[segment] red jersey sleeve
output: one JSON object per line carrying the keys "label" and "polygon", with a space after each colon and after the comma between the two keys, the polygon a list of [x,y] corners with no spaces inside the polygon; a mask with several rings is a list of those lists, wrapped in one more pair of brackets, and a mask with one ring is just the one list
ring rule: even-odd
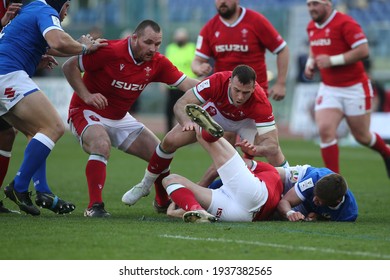
{"label": "red jersey sleeve", "polygon": [[349,16],[345,15],[346,19],[343,25],[342,30],[343,36],[351,48],[353,48],[359,45],[359,44],[367,42],[366,36],[365,35],[362,29],[358,23],[351,18]]}
{"label": "red jersey sleeve", "polygon": [[252,13],[252,16],[256,19],[252,21],[254,23],[257,36],[264,46],[273,53],[277,53],[285,47],[286,43],[282,37],[267,18],[261,14],[257,13]]}
{"label": "red jersey sleeve", "polygon": [[197,55],[203,58],[208,59],[213,56],[213,52],[211,43],[210,42],[211,35],[212,31],[212,25],[215,21],[214,16],[213,20],[211,20],[204,25],[199,34],[197,39],[196,46],[196,55]]}
{"label": "red jersey sleeve", "polygon": [[156,73],[153,78],[152,82],[161,82],[166,84],[170,86],[176,86],[180,84],[186,77],[186,75],[182,72],[167,58],[163,55],[159,53],[157,58],[157,62],[156,64],[158,67]]}
{"label": "red jersey sleeve", "polygon": [[81,56],[80,65],[80,67],[83,72],[87,71],[90,72],[94,72],[104,68],[104,66],[108,64],[113,58],[113,50],[111,46],[112,42],[110,40],[108,43],[109,45],[105,47],[100,48],[99,50],[93,53]]}
{"label": "red jersey sleeve", "polygon": [[225,83],[226,77],[230,77],[232,72],[228,71],[224,71],[226,72],[218,72],[214,74],[203,80],[199,83],[193,88],[193,91],[196,96],[202,103],[206,103],[209,100],[217,100],[219,96],[223,91],[224,93],[223,86]]}

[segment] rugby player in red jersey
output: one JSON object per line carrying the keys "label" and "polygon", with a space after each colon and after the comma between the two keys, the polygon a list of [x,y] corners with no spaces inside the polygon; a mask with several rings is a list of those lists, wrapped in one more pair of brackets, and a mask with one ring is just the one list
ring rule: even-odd
{"label": "rugby player in red jersey", "polygon": [[[172,174],[163,179],[163,183],[174,203],[169,206],[167,214],[174,217],[182,217],[185,222],[199,223],[220,221],[245,222],[267,220],[271,218],[281,198],[283,190],[283,183],[277,169],[269,164],[264,162],[244,160],[229,142],[223,138],[219,138],[223,133],[223,129],[202,107],[195,104],[188,104],[185,111],[191,119],[184,127],[189,131],[196,131],[196,138],[213,160],[223,184],[220,188],[216,189],[205,188],[180,175]],[[241,145],[242,149],[254,151],[255,146],[246,142]]]}
{"label": "rugby player in red jersey", "polygon": [[[122,200],[126,205],[133,205],[141,198],[149,194],[153,182],[162,175],[168,169],[177,149],[188,144],[196,142],[196,137],[184,108],[188,104],[197,104],[202,106],[217,123],[226,131],[235,133],[241,137],[242,141],[235,144],[240,146],[244,141],[254,145],[255,149],[251,151],[250,156],[266,157],[269,163],[273,165],[285,161],[278,142],[278,135],[271,105],[264,91],[256,81],[256,72],[248,65],[239,65],[232,71],[218,72],[205,79],[184,94],[177,102],[174,107],[175,116],[179,123],[167,134],[157,148],[150,161],[142,181],[123,195]],[[201,185],[207,187],[215,178],[214,174],[210,174],[209,180],[204,180]]]}
{"label": "rugby player in red jersey", "polygon": [[359,143],[380,153],[384,160],[389,178],[390,176],[390,148],[377,133],[370,131],[370,124],[372,105],[373,91],[362,61],[369,56],[369,47],[367,39],[362,29],[356,21],[349,16],[334,10],[331,0],[307,0],[308,10],[312,18],[307,27],[310,45],[310,54],[306,65],[305,74],[310,79],[318,68],[322,78],[315,104],[315,120],[319,130],[321,153],[326,167],[337,173],[340,173],[339,162],[339,151],[336,131],[342,119],[346,118],[348,125],[353,136]]}
{"label": "rugby player in red jersey", "polygon": [[[289,50],[285,41],[268,19],[258,12],[248,9],[239,5],[240,0],[215,0],[215,5],[218,12],[214,17],[207,22],[201,30],[197,39],[196,52],[192,65],[193,72],[200,76],[207,76],[210,72],[231,71],[239,64],[245,64],[250,66],[256,71],[257,77],[257,81],[267,94],[275,100],[281,100],[285,97],[286,91],[286,83],[289,59]],[[272,88],[268,91],[267,67],[265,55],[268,50],[277,56],[277,71],[276,80]],[[210,64],[210,59],[215,61],[214,70]]]}
{"label": "rugby player in red jersey", "polygon": [[[83,215],[90,217],[106,217],[111,216],[105,209],[102,197],[102,192],[105,185],[107,160],[109,159],[111,146],[149,162],[160,141],[154,133],[133,117],[128,112],[131,107],[147,85],[153,82],[162,82],[186,92],[200,81],[189,78],[175,67],[167,58],[158,52],[162,39],[162,31],[159,25],[151,20],[144,20],[136,28],[132,35],[124,39],[108,41],[108,46],[93,54],[70,58],[63,66],[65,76],[75,91],[71,100],[69,111],[69,122],[71,130],[78,139],[84,151],[90,155],[86,167],[86,174],[89,192],[89,204]],[[156,198],[157,202],[165,205],[169,200],[160,180],[156,180]],[[165,170],[164,177],[168,174],[169,170]],[[80,72],[84,72],[83,78]]]}

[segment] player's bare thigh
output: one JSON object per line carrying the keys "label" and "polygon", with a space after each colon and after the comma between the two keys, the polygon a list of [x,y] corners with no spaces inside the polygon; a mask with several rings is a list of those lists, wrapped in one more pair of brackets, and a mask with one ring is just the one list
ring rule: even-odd
{"label": "player's bare thigh", "polygon": [[15,127],[26,135],[34,135],[39,132],[43,133],[55,142],[64,134],[64,125],[59,115],[46,96],[42,91],[37,91],[26,96],[10,109],[10,111],[6,114],[3,117]]}
{"label": "player's bare thigh", "polygon": [[194,131],[182,131],[183,127],[178,124],[172,128],[172,130],[167,133],[163,140],[161,144],[162,149],[166,152],[171,153],[175,152],[178,148],[185,146],[192,143],[196,142],[196,138],[195,133]]}
{"label": "player's bare thigh", "polygon": [[85,130],[82,135],[82,146],[85,152],[89,154],[98,154],[103,156],[107,159],[109,159],[111,146],[111,142],[108,134],[106,130],[103,125],[98,124],[94,124],[88,126]]}
{"label": "player's bare thigh", "polygon": [[369,129],[370,127],[371,115],[370,113],[366,113],[366,114],[354,116],[346,116],[346,119],[349,126],[352,134],[357,141],[362,144],[367,145],[370,143],[371,139],[371,134]]}
{"label": "player's bare thigh", "polygon": [[146,161],[150,161],[151,158],[156,148],[160,143],[160,141],[156,135],[149,129],[145,126],[144,128],[140,134],[134,141],[126,151],[128,153],[136,156]]}
{"label": "player's bare thigh", "polygon": [[336,138],[337,130],[337,129],[341,122],[344,117],[344,116],[343,112],[336,108],[326,108],[319,110],[315,111],[315,120],[320,133],[322,139],[321,140],[326,142],[334,140]]}

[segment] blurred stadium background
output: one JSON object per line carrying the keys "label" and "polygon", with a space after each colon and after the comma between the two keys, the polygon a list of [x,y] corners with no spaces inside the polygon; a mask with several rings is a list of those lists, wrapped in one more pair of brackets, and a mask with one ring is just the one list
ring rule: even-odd
{"label": "blurred stadium background", "polygon": [[[160,52],[164,53],[166,45],[170,42],[174,31],[178,27],[185,27],[190,31],[191,40],[195,42],[198,33],[205,22],[215,15],[216,11],[213,0],[144,0],[140,1],[116,0],[72,0],[70,11],[63,25],[65,30],[76,38],[95,29],[102,31],[102,36],[108,39],[115,39],[132,30],[142,19],[152,19],[158,22],[163,29],[164,35]],[[282,132],[285,131],[312,137],[316,132],[303,132],[298,129],[306,126],[303,122],[306,116],[293,116],[294,112],[301,110],[301,114],[306,114],[307,122],[311,122],[308,106],[301,108],[297,108],[296,104],[308,98],[297,99],[298,56],[307,53],[307,45],[306,26],[310,18],[306,6],[306,0],[241,0],[241,5],[259,11],[267,17],[282,35],[289,45],[291,57],[286,99],[281,102],[273,102],[276,117]],[[334,0],[334,5],[338,10],[349,14],[357,20],[364,29],[369,40],[371,53],[371,77],[383,84],[387,93],[387,100],[390,100],[390,25],[390,0]],[[153,84],[148,86],[141,96],[139,115],[156,115],[163,118],[164,102],[166,94],[163,87]],[[37,81],[50,97],[51,94],[58,95],[59,90],[63,92],[66,86],[61,81],[62,72],[58,67],[54,72],[44,73],[45,78],[39,78]],[[271,72],[276,73],[275,55],[267,53],[268,68]],[[389,122],[389,114],[381,114],[381,118]],[[56,76],[61,78],[55,81],[48,81],[48,77]],[[384,138],[389,139],[388,134],[385,130],[382,134]],[[315,88],[311,87],[311,99],[315,93]],[[66,115],[66,105],[62,107],[62,114]],[[61,104],[65,103],[63,93],[60,98]],[[299,117],[301,123],[297,125],[295,120]],[[59,85],[62,85],[62,90],[58,89]],[[65,90],[72,92],[70,87]],[[382,122],[376,126],[382,127]]]}

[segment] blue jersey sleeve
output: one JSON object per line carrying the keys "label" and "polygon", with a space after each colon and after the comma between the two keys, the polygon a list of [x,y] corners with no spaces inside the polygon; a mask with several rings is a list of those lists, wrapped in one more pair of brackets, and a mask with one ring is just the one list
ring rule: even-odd
{"label": "blue jersey sleeve", "polygon": [[55,29],[63,30],[62,29],[57,11],[43,2],[39,1],[35,1],[21,8],[19,13],[3,30],[0,36],[0,74],[5,74],[16,71],[22,70],[26,72],[30,77],[34,74],[43,54],[47,52],[49,46],[46,41],[44,35],[49,31]]}

